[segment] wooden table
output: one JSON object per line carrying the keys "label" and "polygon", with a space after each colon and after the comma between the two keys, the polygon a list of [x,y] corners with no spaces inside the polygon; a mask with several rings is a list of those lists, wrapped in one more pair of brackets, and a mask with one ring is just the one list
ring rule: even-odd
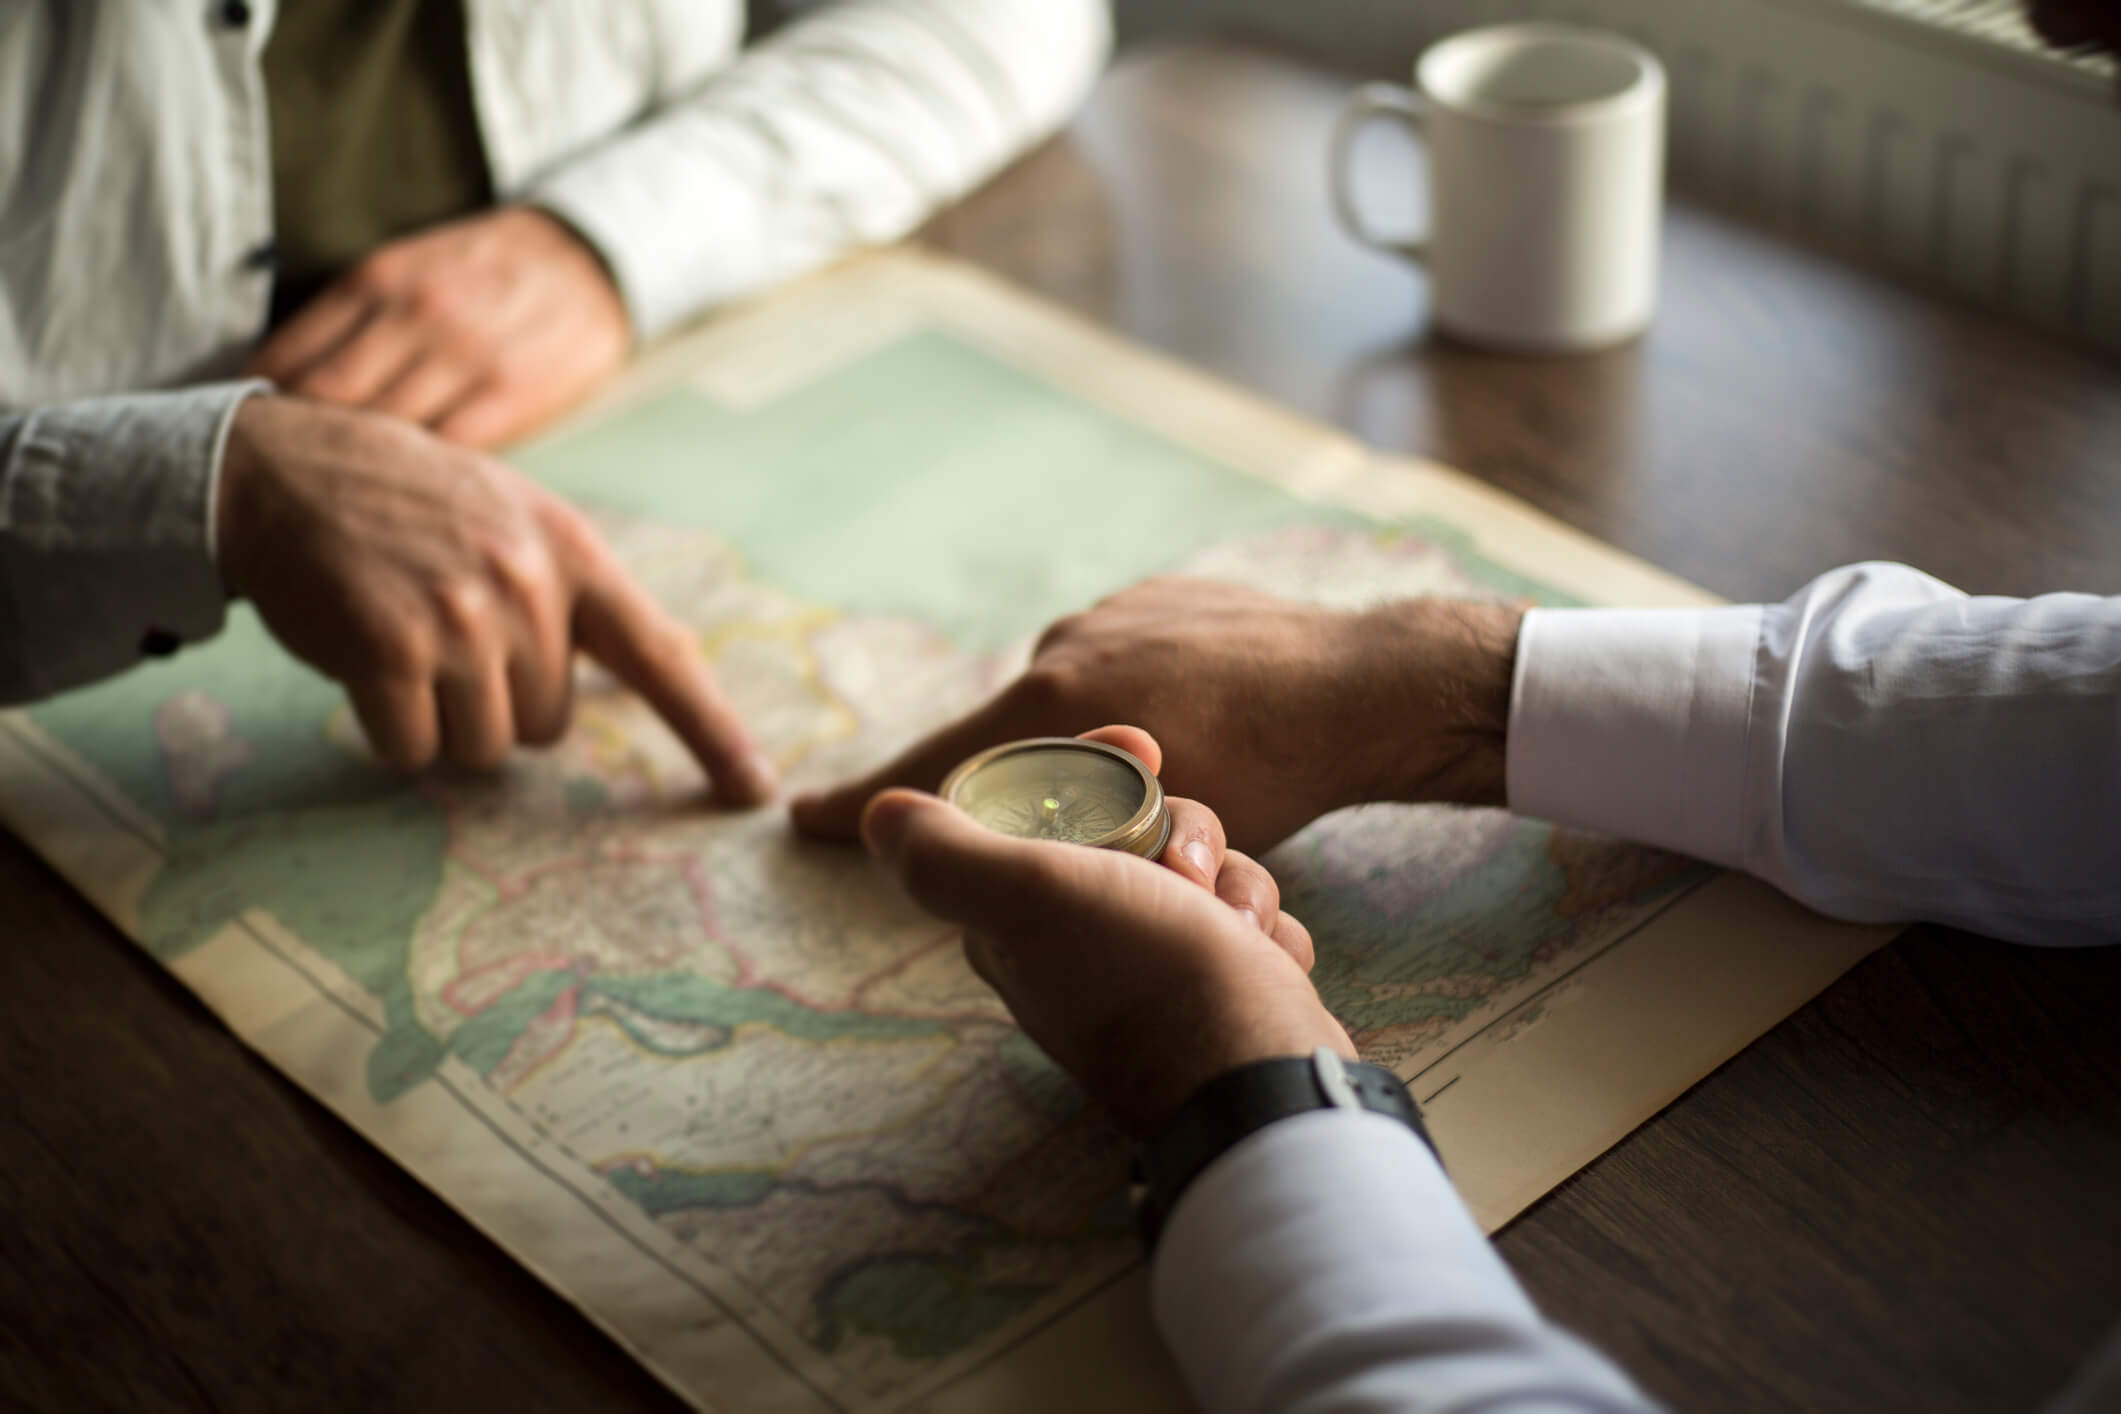
{"label": "wooden table", "polygon": [[[1346,81],[1228,45],[1139,53],[1120,65],[1071,132],[935,223],[926,236],[1142,340],[1378,444],[1458,465],[1604,539],[1733,598],[1780,596],[1820,569],[1860,557],[1906,558],[1973,590],[2121,589],[2121,369],[1683,203],[1668,225],[1665,310],[1642,346],[1569,361],[1516,361],[1424,341],[1421,280],[1333,230],[1321,185],[1325,131]],[[1545,1309],[1618,1357],[1654,1394],[1695,1410],[1998,1410],[2036,1407],[2121,1313],[2121,952],[2042,953],[1925,927],[1884,951],[1516,1222],[1500,1243]],[[12,840],[0,840],[1,1143],[9,1222],[0,1258],[0,1405],[49,1409],[668,1408],[675,1402],[580,1317],[407,1176],[237,1044],[201,1008]]]}

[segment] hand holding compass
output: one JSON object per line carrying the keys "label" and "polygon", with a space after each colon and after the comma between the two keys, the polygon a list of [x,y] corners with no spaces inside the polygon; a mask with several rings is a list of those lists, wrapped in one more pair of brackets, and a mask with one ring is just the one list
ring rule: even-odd
{"label": "hand holding compass", "polygon": [[1133,855],[1159,864],[1218,897],[1244,921],[1272,935],[1289,928],[1289,946],[1300,951],[1309,966],[1309,934],[1279,913],[1279,887],[1261,864],[1229,846],[1219,818],[1199,801],[1164,795],[1156,774],[1164,756],[1157,740],[1134,726],[1107,726],[1074,738],[1029,739],[984,750],[961,764],[943,784],[940,797],[989,831],[1022,840],[1073,844]]}
{"label": "hand holding compass", "polygon": [[[1299,923],[1281,913],[1271,876],[1244,855],[1223,849],[1220,821],[1196,801],[1167,797],[1170,839],[1157,866],[1120,848],[1061,848],[1037,834],[1040,819],[1067,821],[1070,803],[1052,793],[1018,795],[1019,782],[991,782],[1014,808],[1031,804],[1031,838],[982,826],[965,811],[912,791],[889,790],[873,798],[861,820],[862,839],[893,879],[927,910],[964,928],[966,955],[1036,1042],[1138,1136],[1155,1132],[1183,1099],[1211,1077],[1254,1060],[1311,1053],[1321,1045],[1352,1057],[1347,1035],[1322,1006],[1306,975],[1312,959],[1311,939]],[[1162,756],[1154,739],[1133,728],[1111,727],[1089,734],[1088,742],[1130,753],[1150,775]],[[1204,875],[1195,856],[1220,856]],[[1268,921],[1264,929],[1241,916],[1248,909]]]}
{"label": "hand holding compass", "polygon": [[851,837],[865,801],[891,784],[932,788],[956,765],[999,742],[1069,733],[1114,720],[1138,722],[1170,748],[1159,772],[1168,791],[1210,804],[1241,848],[1263,851],[1320,815],[1348,805],[1380,800],[1502,803],[1504,744],[1519,607],[1418,598],[1355,612],[1297,603],[1223,583],[1167,577],[1128,589],[1048,629],[1025,673],[984,705],[926,738],[870,776],[794,802],[794,822],[808,834]]}

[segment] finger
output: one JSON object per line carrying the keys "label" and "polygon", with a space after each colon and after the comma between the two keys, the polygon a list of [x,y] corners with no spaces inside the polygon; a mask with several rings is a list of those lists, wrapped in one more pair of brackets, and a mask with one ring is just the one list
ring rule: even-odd
{"label": "finger", "polygon": [[1315,965],[1315,952],[1313,940],[1306,926],[1290,915],[1283,913],[1279,917],[1271,933],[1272,939],[1288,953],[1308,975]]}
{"label": "finger", "polygon": [[345,406],[364,406],[386,386],[428,351],[432,337],[413,322],[378,309],[356,331],[282,386],[299,395]]}
{"label": "finger", "polygon": [[448,672],[439,677],[435,690],[441,728],[442,754],[453,764],[476,770],[492,770],[505,760],[513,743],[513,718],[506,667],[497,659],[478,665]]}
{"label": "finger", "polygon": [[574,623],[576,642],[644,700],[671,727],[705,769],[718,801],[737,806],[757,805],[771,798],[778,783],[771,762],[760,752],[699,653],[695,641],[612,562],[596,567],[576,603]]}
{"label": "finger", "polygon": [[461,445],[484,449],[500,446],[529,430],[537,422],[539,409],[526,401],[508,385],[489,380],[472,388],[455,407],[432,425],[438,436]]}
{"label": "finger", "polygon": [[1141,728],[1123,725],[1112,725],[1079,734],[1080,739],[1099,742],[1126,751],[1143,762],[1152,775],[1161,773],[1162,754],[1160,745],[1152,735]]}
{"label": "finger", "polygon": [[424,426],[437,426],[470,395],[477,380],[473,372],[455,359],[433,352],[413,359],[373,395],[366,403],[373,410]]}
{"label": "finger", "polygon": [[421,770],[435,759],[439,734],[432,689],[427,680],[405,677],[370,679],[349,684],[349,695],[372,752],[386,764],[406,772]]}
{"label": "finger", "polygon": [[573,650],[565,592],[549,558],[539,557],[511,568],[519,610],[519,635],[507,666],[515,737],[519,743],[547,746],[563,737],[571,719],[573,703]]}
{"label": "finger", "polygon": [[914,744],[895,759],[870,774],[826,792],[805,794],[793,801],[791,812],[796,828],[813,835],[850,839],[856,835],[865,805],[879,792],[898,785],[931,792],[954,767],[980,749],[1031,734],[1029,705],[1007,689],[975,711]]}
{"label": "finger", "polygon": [[[1110,889],[1082,886],[1082,873],[1109,873],[1114,866],[1124,867],[1126,857],[1101,851],[1058,849],[1051,844],[1008,837],[981,827],[964,813],[927,794],[895,788],[875,796],[861,816],[860,831],[865,845],[913,900],[934,915],[977,932],[1004,933],[1019,943],[1057,912],[1078,918],[1110,906]],[[1072,899],[1066,881],[1077,883]]]}
{"label": "finger", "polygon": [[371,295],[356,292],[344,282],[331,286],[305,304],[265,341],[252,360],[249,371],[286,387],[354,333],[377,307]]}
{"label": "finger", "polygon": [[932,795],[894,788],[872,799],[859,825],[865,846],[912,900],[935,916],[971,931],[1007,939],[1010,956],[1052,945],[1079,952],[1083,937],[1140,937],[1146,927],[1174,937],[1210,937],[1231,926],[1229,912],[1203,890],[1168,880],[1165,871],[1131,855],[1005,836],[989,830]]}
{"label": "finger", "polygon": [[549,656],[517,655],[508,664],[508,683],[515,740],[527,745],[548,746],[564,737],[571,722],[573,702],[573,677],[565,650]]}
{"label": "finger", "polygon": [[1171,823],[1170,837],[1159,859],[1168,868],[1213,893],[1217,888],[1217,878],[1223,867],[1226,845],[1223,827],[1214,813],[1196,801],[1172,796],[1165,801]]}
{"label": "finger", "polygon": [[1214,886],[1215,894],[1228,906],[1246,916],[1249,923],[1271,935],[1280,916],[1278,885],[1267,870],[1249,856],[1235,850],[1226,850]]}
{"label": "finger", "polygon": [[1001,950],[991,935],[968,931],[963,936],[963,949],[968,962],[975,974],[991,988],[999,990]]}

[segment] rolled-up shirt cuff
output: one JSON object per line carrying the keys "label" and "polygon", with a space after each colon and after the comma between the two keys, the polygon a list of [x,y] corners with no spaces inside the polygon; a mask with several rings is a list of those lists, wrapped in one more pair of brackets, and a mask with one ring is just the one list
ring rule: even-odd
{"label": "rolled-up shirt cuff", "polygon": [[1509,807],[1517,813],[1671,849],[1728,866],[1742,867],[1748,725],[1762,620],[1758,605],[1710,609],[1553,609],[1528,612],[1520,629],[1507,737],[1507,787]]}
{"label": "rolled-up shirt cuff", "polygon": [[87,399],[30,410],[19,417],[0,459],[0,532],[7,544],[0,570],[17,634],[3,669],[9,698],[43,696],[120,670],[138,659],[216,634],[225,619],[226,597],[216,560],[215,512],[221,463],[235,409],[250,395],[271,390],[263,380]]}

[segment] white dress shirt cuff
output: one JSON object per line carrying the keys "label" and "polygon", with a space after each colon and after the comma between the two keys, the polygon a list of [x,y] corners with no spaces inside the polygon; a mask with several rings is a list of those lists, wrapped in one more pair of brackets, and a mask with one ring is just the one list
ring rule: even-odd
{"label": "white dress shirt cuff", "polygon": [[1528,612],[1520,629],[1507,740],[1507,803],[1516,813],[1667,848],[1731,867],[1743,867],[1748,726],[1762,621],[1758,605],[1712,609],[1541,609]]}
{"label": "white dress shirt cuff", "polygon": [[1463,1205],[1428,1146],[1403,1124],[1376,1114],[1331,1110],[1281,1120],[1246,1138],[1208,1167],[1180,1199],[1164,1229],[1151,1279],[1155,1316],[1194,1393],[1209,1414],[1320,1408],[1639,1409],[1645,1403],[1624,1376],[1589,1348],[1544,1322]]}

